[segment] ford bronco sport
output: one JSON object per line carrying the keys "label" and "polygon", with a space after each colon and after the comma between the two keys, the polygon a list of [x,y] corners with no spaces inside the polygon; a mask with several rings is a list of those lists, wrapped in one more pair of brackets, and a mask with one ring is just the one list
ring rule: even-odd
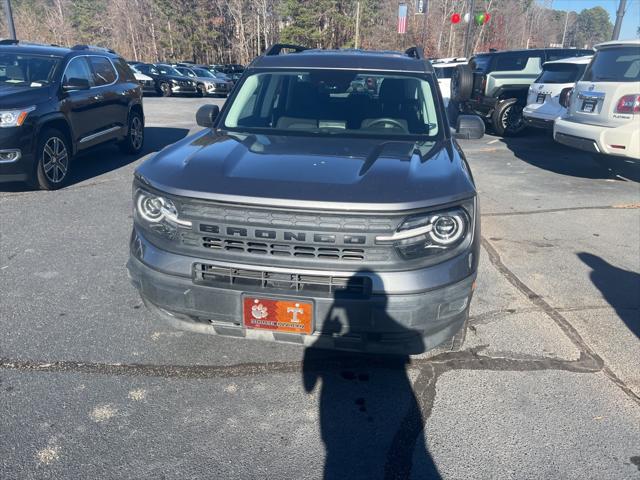
{"label": "ford bronco sport", "polygon": [[575,57],[594,54],[592,50],[551,48],[553,49],[540,49],[500,51],[478,54],[471,58],[468,64],[457,66],[451,80],[451,99],[458,104],[462,112],[473,113],[482,116],[496,134],[502,136],[512,136],[521,133],[526,127],[523,117],[523,110],[527,103],[528,89],[542,71],[542,65],[546,62],[571,57]]}
{"label": "ford bronco sport", "polygon": [[27,182],[36,187],[51,190],[61,188],[69,178],[75,153],[106,142],[117,141],[125,153],[137,154],[142,150],[144,139],[144,119],[141,88],[132,71],[123,59],[110,50],[86,45],[77,45],[71,48],[26,43],[14,40],[1,40],[0,45],[0,182]]}
{"label": "ford bronco sport", "polygon": [[[208,128],[159,152],[136,169],[133,186],[134,224],[130,244],[129,275],[148,308],[174,326],[199,332],[369,352],[419,353],[455,336],[467,319],[478,263],[480,235],[476,188],[467,161],[449,129],[434,70],[415,46],[404,53],[351,50],[312,50],[290,45],[275,45],[250,65],[222,111],[210,104],[197,111],[197,123]],[[484,132],[484,122],[475,116],[459,116],[455,137],[480,138]],[[372,78],[375,89],[351,89],[356,78]]]}

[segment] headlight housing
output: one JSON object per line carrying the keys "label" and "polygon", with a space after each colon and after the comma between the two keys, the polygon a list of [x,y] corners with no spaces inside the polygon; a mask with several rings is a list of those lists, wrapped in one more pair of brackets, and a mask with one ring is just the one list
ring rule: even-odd
{"label": "headlight housing", "polygon": [[27,117],[28,113],[35,110],[36,106],[31,106],[26,108],[13,110],[4,110],[0,111],[0,127],[4,128],[20,126],[22,125]]}
{"label": "headlight housing", "polygon": [[423,213],[407,217],[392,235],[376,236],[376,244],[393,244],[401,257],[406,260],[410,260],[439,255],[449,252],[454,252],[472,237],[474,225],[473,221],[474,213],[474,201],[463,206],[427,213]]}
{"label": "headlight housing", "polygon": [[139,224],[148,229],[167,238],[172,239],[176,238],[179,228],[185,228],[190,229],[193,224],[189,221],[180,219],[175,205],[172,200],[163,196],[154,194],[138,188],[134,190],[134,211],[135,219]]}

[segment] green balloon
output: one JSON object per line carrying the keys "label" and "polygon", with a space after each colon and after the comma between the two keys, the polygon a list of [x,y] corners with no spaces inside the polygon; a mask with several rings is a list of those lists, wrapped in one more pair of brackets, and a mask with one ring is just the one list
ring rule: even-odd
{"label": "green balloon", "polygon": [[482,26],[484,23],[485,16],[484,13],[479,13],[475,15],[474,19],[477,26]]}

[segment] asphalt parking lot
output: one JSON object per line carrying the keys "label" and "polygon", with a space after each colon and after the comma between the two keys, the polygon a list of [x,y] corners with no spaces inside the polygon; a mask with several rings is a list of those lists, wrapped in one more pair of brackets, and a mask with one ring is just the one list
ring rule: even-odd
{"label": "asphalt parking lot", "polygon": [[297,346],[237,340],[176,331],[155,322],[128,281],[125,267],[131,223],[131,182],[133,169],[151,153],[198,130],[193,117],[198,104],[223,100],[184,98],[145,98],[147,144],[142,158],[123,156],[115,146],[104,146],[78,159],[71,185],[58,192],[26,191],[19,185],[0,185],[0,463],[0,479],[60,478],[167,479],[207,478],[250,479],[384,478],[447,479],[640,479],[640,166],[621,161],[597,163],[585,154],[561,146],[542,133],[509,140],[491,136],[461,143],[471,164],[481,196],[483,248],[478,285],[464,342],[403,362],[340,354],[319,358]]}

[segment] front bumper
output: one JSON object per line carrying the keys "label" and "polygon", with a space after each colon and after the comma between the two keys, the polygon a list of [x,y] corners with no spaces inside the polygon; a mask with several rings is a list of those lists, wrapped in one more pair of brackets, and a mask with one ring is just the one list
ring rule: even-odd
{"label": "front bumper", "polygon": [[172,92],[175,93],[193,93],[197,92],[197,86],[195,85],[188,85],[190,86],[172,84]]}
{"label": "front bumper", "polygon": [[[363,271],[351,275],[371,277],[371,291],[365,296],[345,297],[313,291],[284,290],[265,287],[251,287],[241,288],[204,285],[195,281],[192,273],[194,264],[205,260],[161,251],[151,244],[134,229],[131,241],[131,255],[127,266],[131,281],[149,308],[173,327],[204,333],[291,343],[307,346],[355,351],[400,354],[417,354],[433,348],[455,335],[467,319],[476,273],[477,260],[464,260],[470,265],[468,275],[452,283],[442,283],[421,291],[415,287],[434,270],[432,277],[439,278],[438,265],[416,271],[375,273]],[[312,335],[290,334],[244,328],[242,324],[242,301],[244,294],[258,297],[298,299],[313,302],[315,322]],[[329,327],[337,318],[342,326],[340,333],[328,334]],[[407,291],[398,291],[398,285],[406,285]],[[246,269],[260,269],[253,264]],[[468,252],[463,257],[475,254]]]}
{"label": "front bumper", "polygon": [[557,119],[554,125],[554,139],[560,143],[589,152],[618,156],[640,160],[640,130],[637,125],[637,121],[632,121],[619,127],[608,127],[575,122],[568,119]]}
{"label": "front bumper", "polygon": [[0,150],[20,150],[20,158],[15,161],[5,162],[0,160],[0,183],[7,182],[19,182],[28,180],[33,173],[34,169],[34,154],[33,154],[35,139],[33,128],[30,124],[19,127],[4,128],[0,129]]}

